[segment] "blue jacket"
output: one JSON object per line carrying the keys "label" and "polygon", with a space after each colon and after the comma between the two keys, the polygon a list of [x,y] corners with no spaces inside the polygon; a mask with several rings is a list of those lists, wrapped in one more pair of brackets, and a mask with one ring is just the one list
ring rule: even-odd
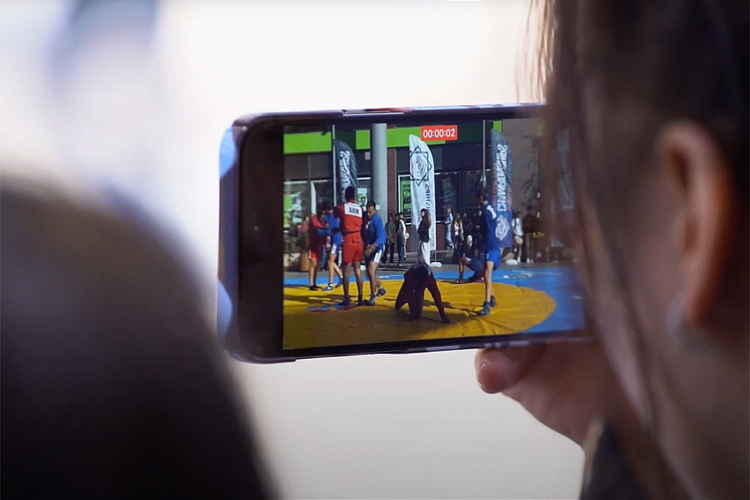
{"label": "blue jacket", "polygon": [[379,215],[374,214],[369,222],[367,226],[367,245],[375,244],[379,248],[385,247],[386,235],[383,222]]}
{"label": "blue jacket", "polygon": [[331,236],[332,243],[340,247],[343,242],[343,236],[339,229],[340,225],[340,219],[333,214],[331,214],[325,217],[328,223],[327,236]]}
{"label": "blue jacket", "polygon": [[496,235],[497,221],[497,215],[493,207],[488,203],[482,206],[481,210],[480,227],[480,248],[484,251],[492,251],[500,249],[500,242]]}

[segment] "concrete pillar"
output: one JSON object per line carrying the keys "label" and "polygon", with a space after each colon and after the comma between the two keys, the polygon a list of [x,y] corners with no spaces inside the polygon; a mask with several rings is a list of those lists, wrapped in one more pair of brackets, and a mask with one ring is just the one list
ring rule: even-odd
{"label": "concrete pillar", "polygon": [[388,181],[387,156],[388,152],[387,147],[387,126],[385,123],[371,124],[371,142],[372,164],[372,195],[373,199],[379,207],[378,214],[387,223],[388,205]]}
{"label": "concrete pillar", "polygon": [[[388,193],[390,194],[387,205],[388,213],[396,213],[398,210],[398,202],[399,198],[398,189],[399,191],[396,158],[397,160],[396,149],[388,149]],[[384,221],[388,222],[385,218]]]}

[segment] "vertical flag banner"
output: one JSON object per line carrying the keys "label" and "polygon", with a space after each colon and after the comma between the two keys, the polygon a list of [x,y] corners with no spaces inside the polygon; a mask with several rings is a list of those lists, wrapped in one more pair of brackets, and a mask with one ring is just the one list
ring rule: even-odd
{"label": "vertical flag banner", "polygon": [[492,167],[490,202],[497,212],[497,225],[496,234],[500,242],[501,249],[511,247],[513,243],[513,237],[510,223],[513,217],[512,212],[512,183],[513,173],[511,152],[506,138],[499,132],[494,129],[490,131],[491,139]]}
{"label": "vertical flag banner", "polygon": [[[436,218],[435,177],[433,157],[429,147],[417,136],[409,135],[410,161],[412,225],[417,228],[421,220],[420,213],[422,209],[427,209],[430,215],[431,223],[429,234],[431,251],[436,250]],[[418,245],[418,239],[415,234],[412,245]]]}
{"label": "vertical flag banner", "polygon": [[351,148],[346,142],[338,139],[334,141],[334,152],[336,163],[337,173],[337,187],[341,202],[345,201],[345,191],[347,187],[352,186],[357,188],[357,167],[354,153]]}

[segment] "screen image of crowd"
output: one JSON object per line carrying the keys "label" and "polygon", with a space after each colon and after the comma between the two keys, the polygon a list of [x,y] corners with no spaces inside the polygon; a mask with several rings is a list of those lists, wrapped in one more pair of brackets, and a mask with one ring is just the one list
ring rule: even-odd
{"label": "screen image of crowd", "polygon": [[[410,127],[405,131],[383,125],[384,135],[372,127],[372,145],[361,130],[324,129],[320,132],[290,128],[285,136],[285,224],[284,349],[526,333],[572,332],[583,328],[580,287],[568,252],[553,235],[542,233],[541,204],[544,200],[539,190],[538,123],[533,118],[474,124]],[[298,175],[300,159],[307,163],[307,179]],[[311,138],[306,150],[301,146],[303,137]],[[328,161],[327,168],[320,168],[321,158]],[[460,168],[449,168],[452,159]]]}

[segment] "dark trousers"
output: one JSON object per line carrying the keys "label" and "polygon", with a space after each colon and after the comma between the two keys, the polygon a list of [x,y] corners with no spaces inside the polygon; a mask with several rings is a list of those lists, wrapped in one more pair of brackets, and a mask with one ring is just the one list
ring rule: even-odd
{"label": "dark trousers", "polygon": [[[393,243],[386,241],[384,253],[383,258],[383,262],[384,264],[387,260],[392,265],[394,261],[395,243]],[[390,254],[390,258],[388,258],[389,252]]]}

